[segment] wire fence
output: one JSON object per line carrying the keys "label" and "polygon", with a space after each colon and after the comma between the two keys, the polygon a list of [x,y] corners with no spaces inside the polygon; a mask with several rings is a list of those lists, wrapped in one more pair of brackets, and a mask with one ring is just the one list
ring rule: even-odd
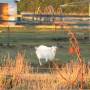
{"label": "wire fence", "polygon": [[[23,14],[23,17],[19,20],[17,20],[16,24],[20,24],[21,27],[16,27],[18,26],[12,27],[9,26],[9,25],[5,27],[1,28],[0,29],[1,33],[0,34],[0,41],[1,45],[3,43],[9,45],[9,43],[14,43],[14,44],[19,41],[19,42],[23,43],[24,42],[28,44],[29,42],[27,41],[32,40],[41,40],[41,37],[44,41],[45,39],[47,40],[52,39],[50,40],[64,38],[68,38],[68,36],[64,34],[67,34],[65,33],[62,34],[62,32],[68,32],[70,29],[72,32],[76,32],[78,37],[83,38],[90,38],[90,21],[89,23],[90,19],[89,16],[69,16],[53,15],[44,15],[34,14],[36,15],[30,14]],[[45,34],[38,34],[40,33],[44,33],[42,32],[47,32],[45,36]],[[35,36],[37,37],[34,37],[34,33],[39,33]],[[50,34],[52,34],[51,36],[48,32],[53,32]],[[59,35],[56,34],[59,33]],[[12,21],[11,23],[13,23]],[[23,42],[22,41],[23,39]]]}

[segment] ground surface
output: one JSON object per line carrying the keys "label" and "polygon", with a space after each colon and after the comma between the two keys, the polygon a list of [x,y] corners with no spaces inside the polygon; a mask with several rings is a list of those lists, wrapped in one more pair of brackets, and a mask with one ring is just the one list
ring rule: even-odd
{"label": "ground surface", "polygon": [[[49,46],[56,45],[58,48],[56,55],[55,61],[56,60],[58,62],[63,63],[68,62],[71,58],[72,60],[72,57],[70,55],[68,50],[69,50],[70,45],[69,41],[69,37],[67,33],[68,32],[36,32],[34,31],[30,32],[26,32],[22,30],[22,32],[20,31],[21,32],[16,32],[14,31],[13,33],[13,29],[10,29],[10,33],[8,34],[6,30],[5,31],[0,33],[0,58],[3,63],[3,58],[7,57],[9,53],[10,57],[14,58],[19,51],[23,51],[25,54],[25,56],[28,62],[30,62],[34,64],[38,64],[38,62],[35,52],[35,48],[33,47],[43,44]],[[79,33],[80,36],[78,36],[79,44],[80,44],[81,52],[82,55],[85,60],[85,61],[89,61],[90,59],[90,40],[86,39],[83,39],[84,37],[82,33]],[[74,56],[73,59],[76,61],[76,56]],[[9,47],[6,45],[10,44],[10,46]],[[45,63],[44,60],[43,62]]]}

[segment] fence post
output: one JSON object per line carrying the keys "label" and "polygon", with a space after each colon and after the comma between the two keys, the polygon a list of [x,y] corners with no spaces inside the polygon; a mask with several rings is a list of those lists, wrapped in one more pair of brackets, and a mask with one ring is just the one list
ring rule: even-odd
{"label": "fence post", "polygon": [[10,46],[10,27],[8,25],[7,30],[7,46]]}

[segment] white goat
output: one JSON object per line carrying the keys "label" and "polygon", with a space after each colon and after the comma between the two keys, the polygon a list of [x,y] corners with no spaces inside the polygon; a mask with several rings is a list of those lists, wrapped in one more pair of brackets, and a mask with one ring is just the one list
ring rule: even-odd
{"label": "white goat", "polygon": [[48,60],[53,60],[55,57],[57,47],[55,46],[49,47],[42,45],[38,46],[40,47],[35,47],[36,51],[37,58],[39,59],[39,63],[41,66],[42,64],[40,60],[42,59],[45,59],[47,63]]}

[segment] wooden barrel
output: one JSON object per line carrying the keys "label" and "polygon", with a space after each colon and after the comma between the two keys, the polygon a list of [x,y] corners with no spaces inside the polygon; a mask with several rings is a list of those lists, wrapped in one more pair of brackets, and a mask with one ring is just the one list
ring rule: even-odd
{"label": "wooden barrel", "polygon": [[9,17],[8,12],[8,3],[0,3],[0,21],[1,19],[0,24],[6,24],[9,23],[5,21],[7,21]]}

